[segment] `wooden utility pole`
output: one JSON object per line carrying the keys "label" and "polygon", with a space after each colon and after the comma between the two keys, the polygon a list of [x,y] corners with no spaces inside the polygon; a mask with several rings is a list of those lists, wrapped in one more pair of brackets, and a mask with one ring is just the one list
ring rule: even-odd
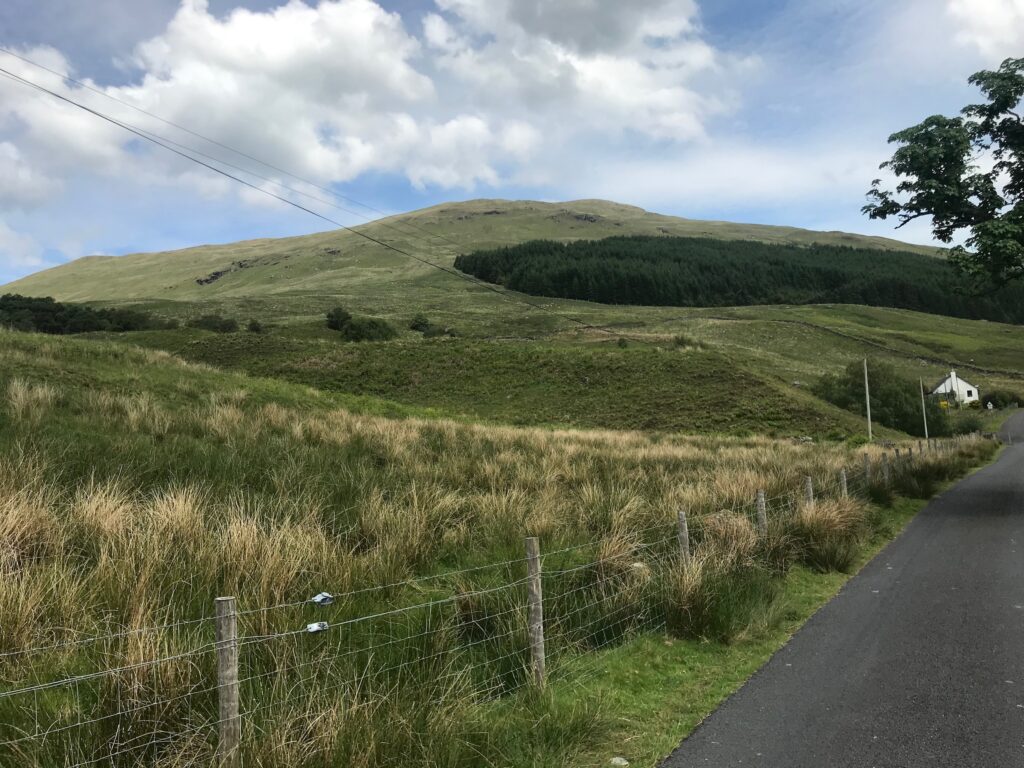
{"label": "wooden utility pole", "polygon": [[865,358],[863,362],[864,374],[865,398],[868,433],[868,439],[870,443],[873,440],[872,429],[872,423],[870,401],[869,379],[868,372],[867,358]]}
{"label": "wooden utility pole", "polygon": [[219,722],[219,734],[217,750],[217,767],[222,768],[239,768],[241,764],[240,756],[241,724],[239,708],[239,683],[238,672],[239,650],[235,597],[219,597],[215,599],[216,613],[216,645],[218,666]]}
{"label": "wooden utility pole", "polygon": [[927,416],[925,396],[923,384],[923,379],[919,379],[922,414],[924,426],[924,436],[927,441],[929,436],[928,421]]}
{"label": "wooden utility pole", "polygon": [[528,622],[534,682],[538,689],[543,689],[545,685],[545,651],[541,565],[538,538],[529,536],[526,540],[526,549],[528,569]]}

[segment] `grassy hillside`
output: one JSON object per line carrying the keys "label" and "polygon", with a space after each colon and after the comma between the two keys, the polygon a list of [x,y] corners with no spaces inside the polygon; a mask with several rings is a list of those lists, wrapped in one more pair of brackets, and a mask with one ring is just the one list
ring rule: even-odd
{"label": "grassy hillside", "polygon": [[[615,674],[645,663],[655,642],[663,662],[688,671],[686,693],[648,681],[644,707],[680,706],[687,722],[667,725],[679,737],[781,642],[785,629],[808,614],[838,583],[817,571],[850,568],[872,536],[892,535],[895,514],[864,499],[889,500],[889,490],[857,477],[862,454],[847,447],[782,441],[498,427],[419,418],[387,404],[219,370],[128,345],[0,331],[0,722],[0,763],[34,768],[69,763],[170,766],[211,765],[218,715],[212,608],[214,597],[233,593],[240,603],[244,763],[251,766],[345,765],[474,768],[482,764],[526,768],[604,764],[645,727],[622,717],[644,710],[602,709],[601,689],[622,692],[629,682],[587,686],[594,664]],[[522,539],[529,534],[542,541],[550,688],[540,696],[529,688]],[[974,441],[896,468],[897,488],[922,495],[993,451],[991,444]],[[682,507],[690,514],[694,559],[684,568],[677,557],[675,513]],[[759,536],[751,522],[751,498],[760,487],[769,495],[770,528]],[[849,468],[856,499],[837,499],[837,471]],[[805,473],[818,482],[815,505],[799,502]],[[333,605],[317,609],[308,599],[325,588],[337,597]],[[325,620],[328,628],[312,635],[304,627]]]}
{"label": "grassy hillside", "polygon": [[765,375],[755,373],[714,350],[668,345],[659,348],[637,343],[624,348],[610,342],[581,345],[456,339],[412,340],[386,343],[346,344],[334,338],[297,338],[281,334],[217,334],[186,330],[131,335],[132,342],[170,349],[185,359],[305,384],[325,390],[375,396],[414,406],[436,408],[449,414],[513,424],[702,433],[841,436],[857,435],[864,427],[859,419]]}
{"label": "grassy hillside", "polygon": [[[289,293],[348,294],[369,283],[376,291],[396,279],[415,285],[433,286],[452,279],[412,260],[348,232],[339,231],[299,237],[199,247],[174,252],[111,257],[89,257],[33,275],[5,286],[2,290],[29,295],[47,295],[62,300],[190,300]],[[690,220],[651,213],[634,207],[603,201],[578,201],[555,203],[478,200],[461,203],[445,204],[359,226],[364,233],[448,266],[457,253],[538,239],[570,240],[628,234],[702,236],[784,243],[820,243],[869,247],[885,250],[907,250],[907,245],[892,240],[833,232],[816,232],[793,228]]]}
{"label": "grassy hillside", "polygon": [[[880,355],[908,376],[936,380],[953,366],[980,389],[1024,386],[1024,327],[849,305],[775,306],[706,309],[604,305],[560,299],[537,299],[548,313],[440,272],[342,231],[304,237],[202,247],[172,253],[88,259],[32,276],[2,289],[119,306],[136,305],[166,318],[183,320],[216,311],[245,322],[254,317],[267,328],[266,338],[208,337],[180,330],[129,336],[142,345],[175,351],[196,360],[358,394],[370,394],[415,407],[435,407],[450,413],[503,421],[622,428],[747,432],[758,421],[780,434],[852,434],[857,420],[809,397],[808,385],[822,373],[839,371],[851,358]],[[566,240],[623,234],[712,236],[786,243],[826,242],[894,250],[908,247],[895,241],[782,228],[688,221],[598,200],[558,204],[484,200],[438,206],[369,225],[366,231],[450,265],[458,251],[512,244],[535,237]],[[324,314],[339,303],[354,313],[387,319],[404,333],[394,347],[347,348],[324,325]],[[457,331],[461,341],[432,342],[407,329],[415,314]],[[644,341],[622,351],[587,349],[615,338],[605,333],[582,330],[566,316]],[[706,349],[666,353],[679,333],[695,338]],[[590,378],[577,372],[597,368]]]}

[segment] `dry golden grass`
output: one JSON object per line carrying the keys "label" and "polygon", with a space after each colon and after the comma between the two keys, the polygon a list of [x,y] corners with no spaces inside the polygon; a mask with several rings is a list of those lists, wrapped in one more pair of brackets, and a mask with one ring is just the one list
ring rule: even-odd
{"label": "dry golden grass", "polygon": [[16,378],[9,381],[7,393],[8,409],[14,419],[22,420],[32,423],[38,423],[46,412],[58,400],[59,392],[57,388],[47,383],[32,383]]}

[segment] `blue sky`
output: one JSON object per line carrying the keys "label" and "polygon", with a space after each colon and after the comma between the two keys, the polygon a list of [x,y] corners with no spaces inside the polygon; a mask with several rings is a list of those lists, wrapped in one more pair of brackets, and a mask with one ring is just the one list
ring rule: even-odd
{"label": "blue sky", "polygon": [[[473,196],[564,200],[597,196],[676,215],[895,235],[889,224],[866,221],[859,213],[863,195],[887,154],[885,136],[930,114],[955,111],[975,96],[965,83],[969,73],[1024,52],[1024,0],[783,0],[762,2],[677,0],[295,0],[285,3],[268,0],[95,0],[88,4],[41,0],[6,0],[0,7],[0,45],[114,96],[343,194],[390,213]],[[323,230],[324,222],[232,184],[11,81],[0,80],[0,283],[83,255],[123,253]],[[139,126],[296,187],[303,183],[257,165],[1,53],[0,66]],[[296,197],[332,217],[353,224],[364,218]],[[897,236],[928,243],[928,225],[921,221]]]}

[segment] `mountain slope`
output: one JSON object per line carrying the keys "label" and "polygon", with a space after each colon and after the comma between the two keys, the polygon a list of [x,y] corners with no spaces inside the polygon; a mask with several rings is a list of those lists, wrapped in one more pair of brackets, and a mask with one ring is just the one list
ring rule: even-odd
{"label": "mountain slope", "polygon": [[[349,232],[333,231],[313,235],[197,247],[164,253],[88,257],[23,278],[2,288],[4,292],[51,296],[70,301],[123,300],[198,300],[309,291],[324,293],[349,290],[355,284],[453,280],[423,264]],[[458,253],[542,238],[559,240],[592,239],[629,234],[697,236],[782,243],[850,245],[885,250],[914,250],[935,255],[936,251],[882,238],[834,232],[817,232],[798,228],[693,220],[651,213],[639,208],[594,199],[551,204],[531,201],[477,200],[444,204],[358,226],[359,231],[439,264],[450,265]]]}

